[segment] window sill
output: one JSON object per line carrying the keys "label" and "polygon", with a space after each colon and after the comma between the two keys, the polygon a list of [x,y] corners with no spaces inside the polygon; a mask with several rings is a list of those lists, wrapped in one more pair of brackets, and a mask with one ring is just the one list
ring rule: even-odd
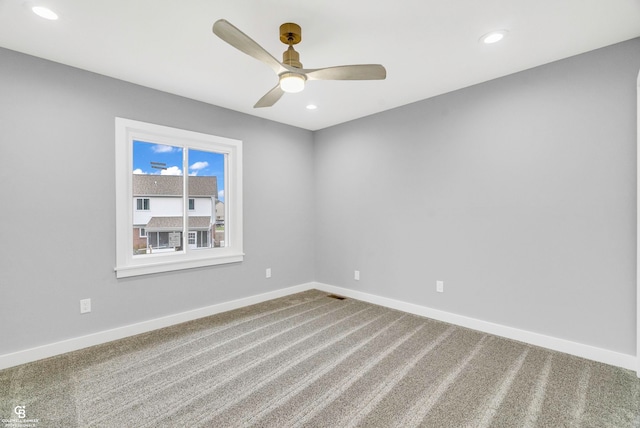
{"label": "window sill", "polygon": [[244,257],[244,253],[228,253],[223,255],[218,255],[214,257],[204,257],[185,259],[167,260],[167,257],[159,257],[154,260],[147,259],[143,260],[138,264],[133,264],[122,266],[118,266],[114,269],[116,273],[116,278],[124,278],[159,273],[188,269],[234,263],[242,262]]}

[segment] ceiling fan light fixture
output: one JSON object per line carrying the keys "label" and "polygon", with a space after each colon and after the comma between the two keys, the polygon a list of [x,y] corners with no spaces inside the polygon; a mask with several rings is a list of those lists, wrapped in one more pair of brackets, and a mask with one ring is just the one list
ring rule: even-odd
{"label": "ceiling fan light fixture", "polygon": [[289,73],[283,73],[280,77],[280,86],[283,91],[289,93],[294,93],[301,92],[304,88],[306,79],[304,75],[293,73],[287,72]]}

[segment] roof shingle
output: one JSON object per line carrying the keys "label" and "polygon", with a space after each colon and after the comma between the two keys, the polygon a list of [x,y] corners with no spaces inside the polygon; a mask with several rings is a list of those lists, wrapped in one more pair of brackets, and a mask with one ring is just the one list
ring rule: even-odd
{"label": "roof shingle", "polygon": [[[183,218],[179,216],[172,216],[170,217],[152,217],[146,225],[146,229],[148,232],[167,231],[178,231],[182,229],[182,224]],[[207,216],[188,216],[188,230],[208,230],[211,226],[211,217]]]}
{"label": "roof shingle", "polygon": [[[183,176],[153,175],[133,174],[133,197],[146,196],[164,196],[179,197],[183,195],[182,186],[183,180]],[[217,196],[217,177],[213,176],[189,176],[188,181],[189,197],[213,197]]]}

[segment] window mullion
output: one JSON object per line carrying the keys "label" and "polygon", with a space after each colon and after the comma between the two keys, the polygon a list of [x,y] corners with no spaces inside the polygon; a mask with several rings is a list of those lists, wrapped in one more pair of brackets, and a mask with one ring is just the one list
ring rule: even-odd
{"label": "window mullion", "polygon": [[225,152],[224,159],[224,172],[225,188],[224,213],[225,246],[229,246],[233,245],[233,240],[234,238],[232,230],[234,225],[231,216],[231,210],[233,194],[233,184],[230,178],[233,171],[229,162],[229,154]]}
{"label": "window mullion", "polygon": [[183,249],[184,253],[188,253],[189,244],[188,241],[189,220],[188,215],[188,201],[189,197],[188,190],[188,178],[189,174],[188,163],[188,154],[189,148],[185,145],[182,146],[183,158],[183,225],[182,239]]}

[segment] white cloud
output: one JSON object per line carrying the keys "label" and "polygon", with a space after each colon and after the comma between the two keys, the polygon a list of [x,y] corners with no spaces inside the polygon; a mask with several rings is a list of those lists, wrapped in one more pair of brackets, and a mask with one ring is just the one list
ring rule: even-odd
{"label": "white cloud", "polygon": [[165,145],[153,145],[152,148],[153,152],[156,153],[169,153],[173,151],[174,149],[174,147]]}
{"label": "white cloud", "polygon": [[218,199],[224,199],[224,189],[220,190],[219,189],[218,195]]}
{"label": "white cloud", "polygon": [[196,162],[189,167],[190,170],[197,170],[195,171],[201,170],[209,166],[208,162],[204,161],[198,161],[200,162]]}
{"label": "white cloud", "polygon": [[144,175],[148,174],[140,169],[140,168],[133,170],[133,174]]}
{"label": "white cloud", "polygon": [[182,171],[179,167],[175,166],[171,166],[171,167],[166,168],[168,169],[161,170],[161,175],[171,175],[175,176],[182,175]]}

